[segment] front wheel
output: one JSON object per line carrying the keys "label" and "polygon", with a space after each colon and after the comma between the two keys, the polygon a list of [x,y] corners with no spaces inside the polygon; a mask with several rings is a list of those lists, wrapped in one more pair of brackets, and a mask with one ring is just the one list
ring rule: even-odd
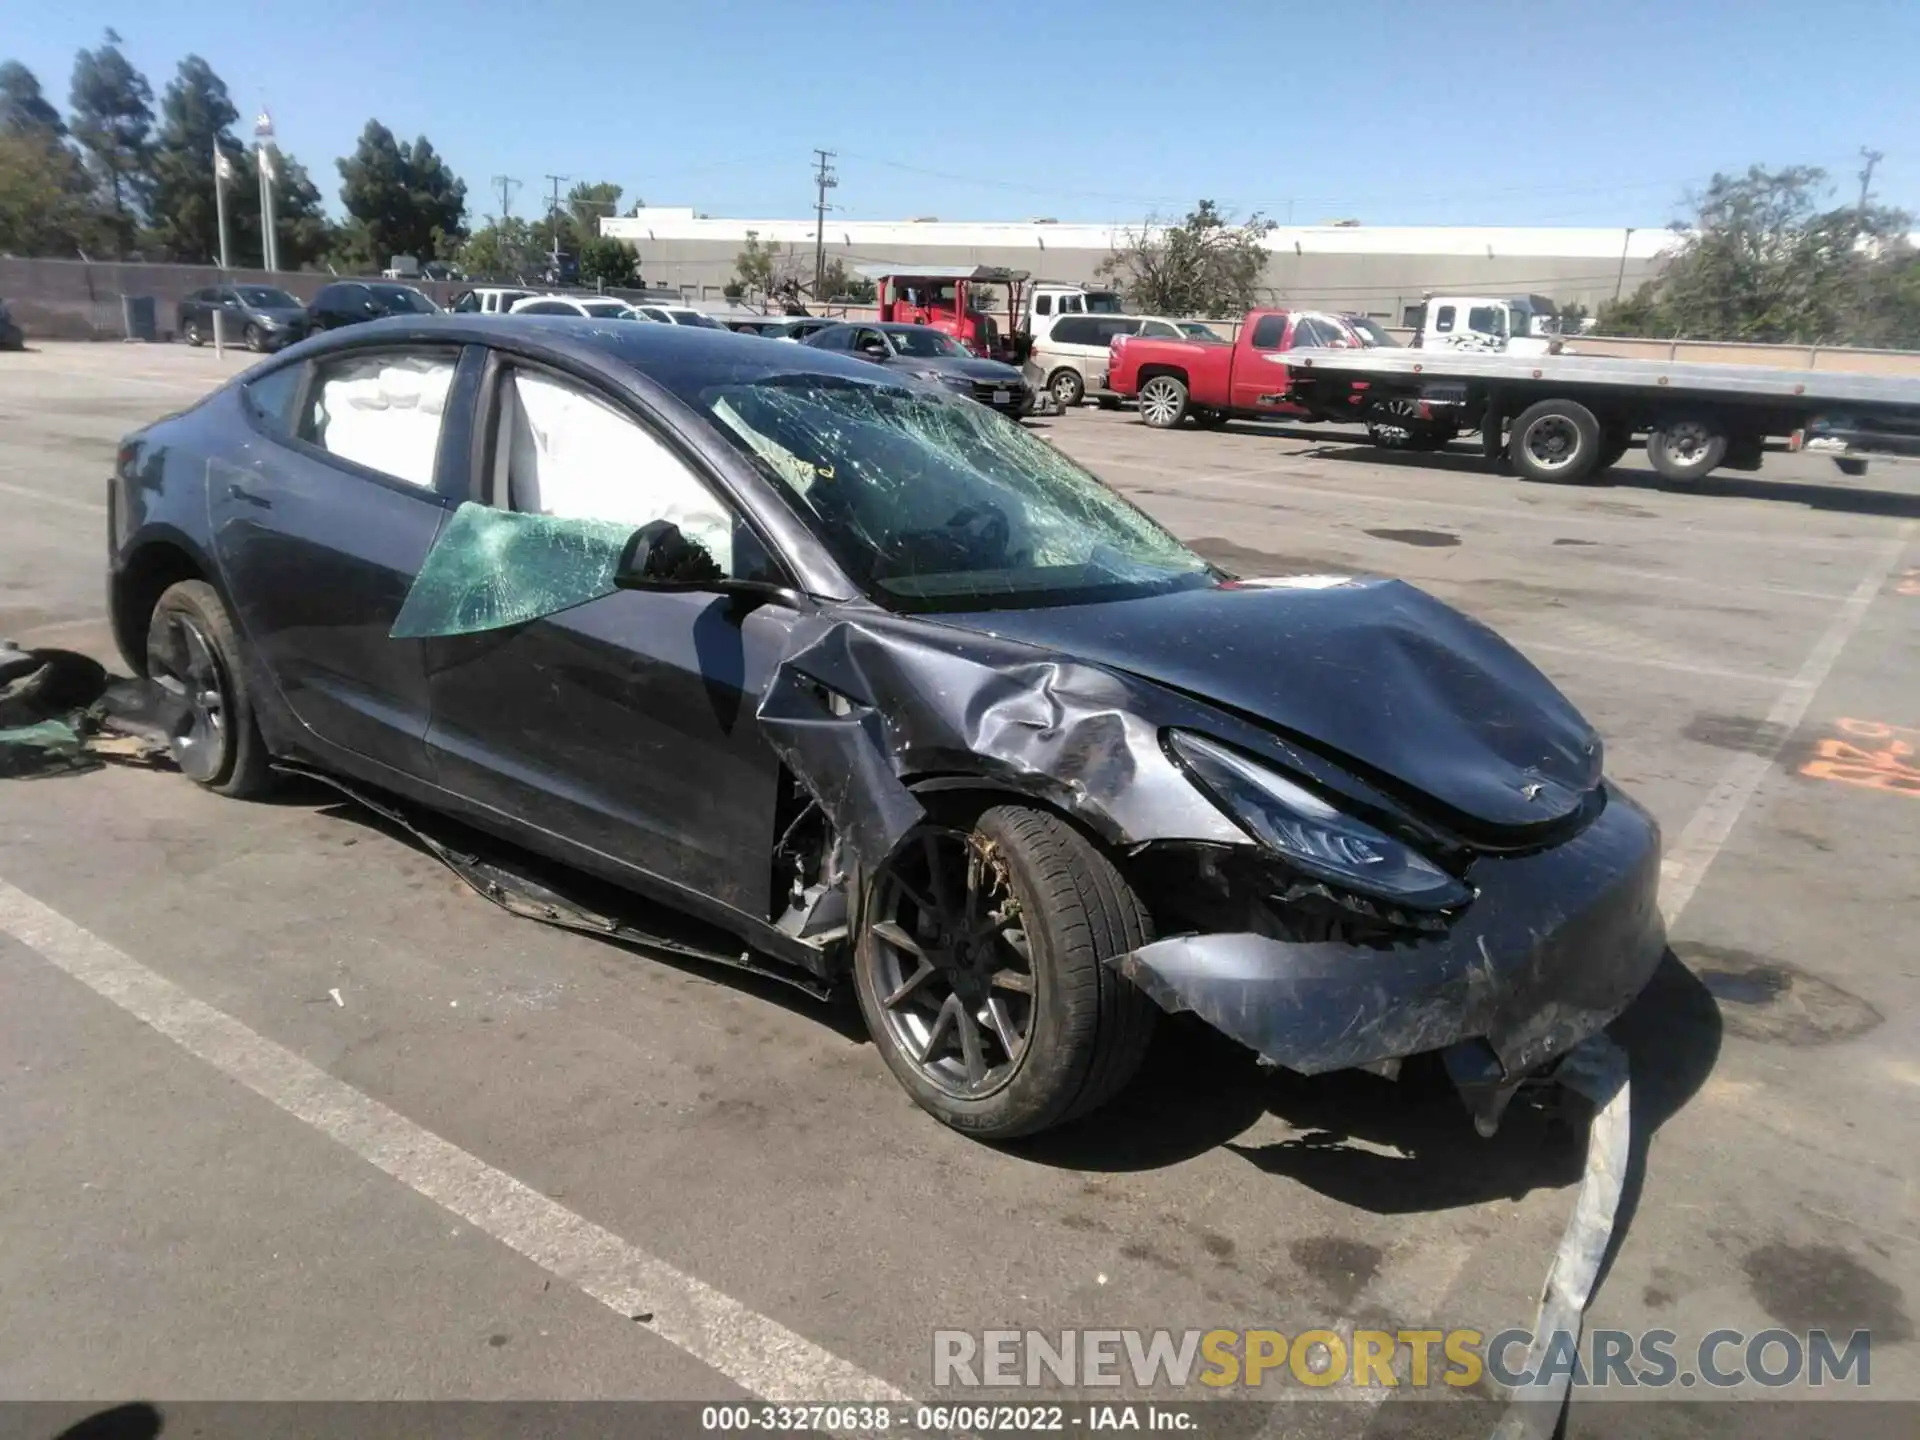
{"label": "front wheel", "polygon": [[257,353],[264,351],[266,347],[264,333],[257,324],[249,323],[246,327],[244,333],[244,341],[248,350]]}
{"label": "front wheel", "polygon": [[1050,377],[1048,386],[1056,403],[1064,409],[1072,408],[1079,405],[1084,397],[1084,382],[1077,371],[1063,367]]}
{"label": "front wheel", "polygon": [[1725,432],[1708,421],[1696,418],[1683,418],[1664,422],[1650,433],[1647,443],[1647,454],[1652,467],[1665,479],[1681,482],[1692,482],[1702,478],[1722,463],[1728,449],[1728,438]]}
{"label": "front wheel", "polygon": [[204,336],[198,321],[188,321],[183,330],[183,338],[188,347],[199,348],[204,342]]}
{"label": "front wheel", "polygon": [[1151,428],[1176,428],[1187,413],[1189,388],[1178,378],[1169,375],[1157,375],[1146,381],[1139,389],[1138,406],[1143,422]]}
{"label": "front wheel", "polygon": [[1096,1109],[1126,1085],[1144,1056],[1158,1013],[1151,1000],[1104,962],[1150,939],[1151,921],[1125,880],[1092,842],[1058,816],[1023,806],[996,806],[969,825],[927,825],[910,834],[873,879],[855,957],[856,994],[877,1047],[894,1075],[922,1107],[949,1126],[984,1139],[1006,1139],[1047,1129]]}
{"label": "front wheel", "polygon": [[148,676],[174,704],[168,727],[170,754],[184,775],[206,788],[235,798],[251,798],[271,789],[268,752],[256,724],[239,641],[219,593],[203,580],[177,582],[162,594],[150,617],[146,647]]}

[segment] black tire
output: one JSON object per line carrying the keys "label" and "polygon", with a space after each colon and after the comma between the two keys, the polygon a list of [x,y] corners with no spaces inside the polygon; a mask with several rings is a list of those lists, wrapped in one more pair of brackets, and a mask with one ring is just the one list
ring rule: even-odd
{"label": "black tire", "polygon": [[1841,474],[1853,477],[1859,477],[1868,474],[1868,462],[1865,458],[1854,456],[1835,457],[1835,463]]}
{"label": "black tire", "polygon": [[264,333],[257,324],[249,323],[243,333],[244,342],[248,350],[257,353],[263,352],[266,348]]}
{"label": "black tire", "polygon": [[1069,367],[1061,367],[1049,376],[1047,385],[1056,402],[1064,409],[1078,406],[1085,397],[1085,383],[1079,372]]}
{"label": "black tire", "polygon": [[1713,421],[1695,417],[1678,417],[1663,421],[1647,438],[1647,454],[1652,467],[1665,479],[1685,483],[1700,480],[1723,462],[1728,446],[1728,437],[1724,429]]}
{"label": "black tire", "polygon": [[183,326],[183,338],[188,347],[199,348],[204,342],[204,337],[199,325],[198,321],[190,320]]}
{"label": "black tire", "polygon": [[[963,1096],[928,1074],[897,1037],[882,1000],[880,946],[872,927],[888,918],[871,909],[887,892],[883,883],[873,885],[855,953],[855,990],[876,1046],[898,1080],[921,1107],[950,1127],[982,1139],[1002,1140],[1043,1131],[1089,1113],[1113,1097],[1133,1077],[1148,1047],[1159,1013],[1152,1001],[1104,961],[1144,944],[1152,935],[1151,919],[1118,870],[1088,838],[1056,815],[1024,806],[1006,805],[988,809],[972,823],[968,845],[1004,861],[1006,887],[1017,902],[1031,963],[1031,1005],[1024,1051],[990,1093]],[[931,826],[931,833],[949,837],[955,832]],[[910,835],[897,855],[919,842]]]}
{"label": "black tire", "polygon": [[1122,402],[1118,396],[1110,395],[1101,395],[1096,397],[1096,404],[1100,410],[1119,410]]}
{"label": "black tire", "polygon": [[1195,408],[1190,412],[1197,427],[1205,429],[1222,429],[1228,421],[1228,416],[1224,411],[1208,408]]}
{"label": "black tire", "polygon": [[1535,403],[1520,414],[1512,423],[1508,451],[1514,470],[1524,479],[1547,482],[1575,483],[1593,475],[1600,453],[1602,437],[1600,422],[1587,407],[1571,400],[1551,399]]}
{"label": "black tire", "polygon": [[1140,385],[1137,402],[1142,421],[1151,428],[1175,429],[1187,415],[1189,407],[1189,391],[1185,382],[1173,375],[1153,375]]}
{"label": "black tire", "polygon": [[[210,584],[199,580],[177,582],[162,593],[150,617],[147,636],[148,673],[164,690],[188,700],[188,714],[173,726],[172,755],[184,774],[205,788],[233,798],[256,798],[272,789],[270,759],[256,721],[242,648],[223,600]],[[209,718],[215,707],[195,701],[195,690],[217,689],[219,720]],[[212,666],[199,665],[195,642],[203,644]]]}
{"label": "black tire", "polygon": [[1598,475],[1611,469],[1620,462],[1632,447],[1634,438],[1631,430],[1616,426],[1604,428],[1600,447],[1593,474]]}

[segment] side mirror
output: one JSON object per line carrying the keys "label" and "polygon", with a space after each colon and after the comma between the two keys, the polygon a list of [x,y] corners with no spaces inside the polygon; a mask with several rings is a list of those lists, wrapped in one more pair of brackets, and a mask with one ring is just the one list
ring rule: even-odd
{"label": "side mirror", "polygon": [[884,361],[889,358],[889,351],[884,344],[869,343],[861,346],[859,352],[863,357],[877,361]]}
{"label": "side mirror", "polygon": [[616,588],[630,590],[696,590],[797,603],[797,596],[784,585],[762,580],[739,579],[727,576],[703,544],[684,535],[674,523],[660,519],[639,528],[628,540],[612,577]]}

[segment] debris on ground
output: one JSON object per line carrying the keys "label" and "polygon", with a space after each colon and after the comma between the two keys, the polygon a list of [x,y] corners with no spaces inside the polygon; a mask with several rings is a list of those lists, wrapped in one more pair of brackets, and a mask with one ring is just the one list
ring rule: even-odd
{"label": "debris on ground", "polygon": [[151,767],[171,765],[168,722],[171,702],[159,689],[143,679],[110,675],[100,663],[78,652],[54,649],[22,649],[9,642],[0,642],[0,778],[29,779],[88,772],[109,763]]}

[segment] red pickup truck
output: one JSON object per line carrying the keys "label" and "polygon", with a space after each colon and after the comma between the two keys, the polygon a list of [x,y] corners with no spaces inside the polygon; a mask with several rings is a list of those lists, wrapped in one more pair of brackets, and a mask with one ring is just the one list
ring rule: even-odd
{"label": "red pickup truck", "polygon": [[1155,428],[1173,428],[1190,415],[1201,425],[1217,425],[1230,418],[1316,418],[1290,397],[1290,373],[1283,356],[1294,348],[1363,348],[1366,342],[1344,318],[1329,313],[1258,309],[1247,313],[1232,344],[1120,336],[1110,342],[1108,386],[1123,397],[1136,397],[1143,422]]}

